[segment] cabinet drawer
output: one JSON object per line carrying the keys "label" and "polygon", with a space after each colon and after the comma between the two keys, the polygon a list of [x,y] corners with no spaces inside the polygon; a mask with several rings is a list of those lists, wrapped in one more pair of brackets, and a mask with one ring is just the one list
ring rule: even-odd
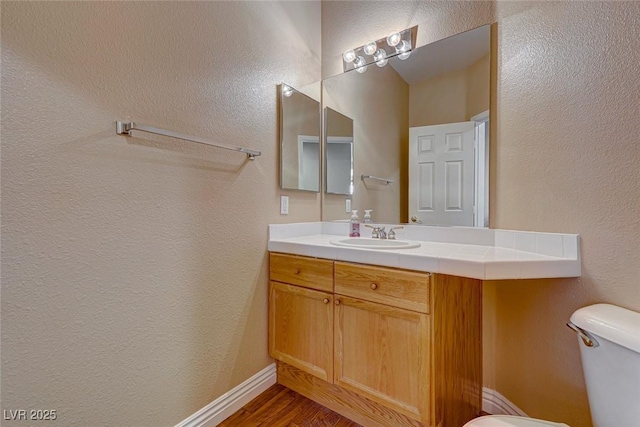
{"label": "cabinet drawer", "polygon": [[346,263],[335,262],[335,293],[424,313],[429,313],[429,273],[418,272]]}
{"label": "cabinet drawer", "polygon": [[324,291],[333,292],[333,261],[298,256],[270,253],[270,280],[297,285],[305,287]]}

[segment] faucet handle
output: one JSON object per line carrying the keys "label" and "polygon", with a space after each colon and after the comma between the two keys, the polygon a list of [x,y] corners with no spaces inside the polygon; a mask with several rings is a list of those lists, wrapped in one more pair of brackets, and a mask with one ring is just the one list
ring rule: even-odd
{"label": "faucet handle", "polygon": [[400,230],[405,228],[402,226],[398,226],[396,227],[392,227],[387,234],[389,240],[395,240],[396,238],[396,234],[394,230]]}
{"label": "faucet handle", "polygon": [[379,227],[379,235],[380,239],[387,239],[387,235],[386,228],[384,225],[383,227]]}
{"label": "faucet handle", "polygon": [[[365,224],[364,223],[365,227],[370,228],[373,230],[372,233],[372,238],[380,238],[380,234],[381,230],[380,227],[368,225],[369,224]],[[384,231],[384,228],[383,229]]]}

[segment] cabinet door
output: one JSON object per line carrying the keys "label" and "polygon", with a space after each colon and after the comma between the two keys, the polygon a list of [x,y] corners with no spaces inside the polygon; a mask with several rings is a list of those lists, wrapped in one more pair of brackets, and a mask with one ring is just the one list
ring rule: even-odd
{"label": "cabinet door", "polygon": [[428,425],[430,421],[430,379],[429,330],[428,315],[352,298],[335,295],[335,360],[334,383]]}
{"label": "cabinet door", "polygon": [[332,382],[333,368],[333,294],[270,281],[269,338],[270,355],[276,359],[298,368],[328,382]]}

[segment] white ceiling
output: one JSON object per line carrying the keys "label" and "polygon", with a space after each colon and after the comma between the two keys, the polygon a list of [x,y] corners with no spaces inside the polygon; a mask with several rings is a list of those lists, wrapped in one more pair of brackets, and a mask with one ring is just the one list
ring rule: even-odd
{"label": "white ceiling", "polygon": [[388,62],[408,84],[416,84],[449,72],[463,70],[480,59],[490,51],[490,25],[485,26],[450,37],[415,49],[407,60],[402,61],[395,57]]}

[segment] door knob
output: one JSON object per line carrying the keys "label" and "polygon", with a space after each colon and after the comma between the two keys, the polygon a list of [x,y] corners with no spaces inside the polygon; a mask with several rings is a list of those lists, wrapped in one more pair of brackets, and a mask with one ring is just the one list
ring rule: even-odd
{"label": "door knob", "polygon": [[379,286],[375,283],[371,283],[370,287],[371,287],[372,290],[376,290],[378,287]]}
{"label": "door knob", "polygon": [[323,301],[324,304],[327,304],[331,301],[327,298],[324,298]]}
{"label": "door knob", "polygon": [[335,301],[335,305],[340,305],[341,301],[340,303],[340,300],[336,299]]}

